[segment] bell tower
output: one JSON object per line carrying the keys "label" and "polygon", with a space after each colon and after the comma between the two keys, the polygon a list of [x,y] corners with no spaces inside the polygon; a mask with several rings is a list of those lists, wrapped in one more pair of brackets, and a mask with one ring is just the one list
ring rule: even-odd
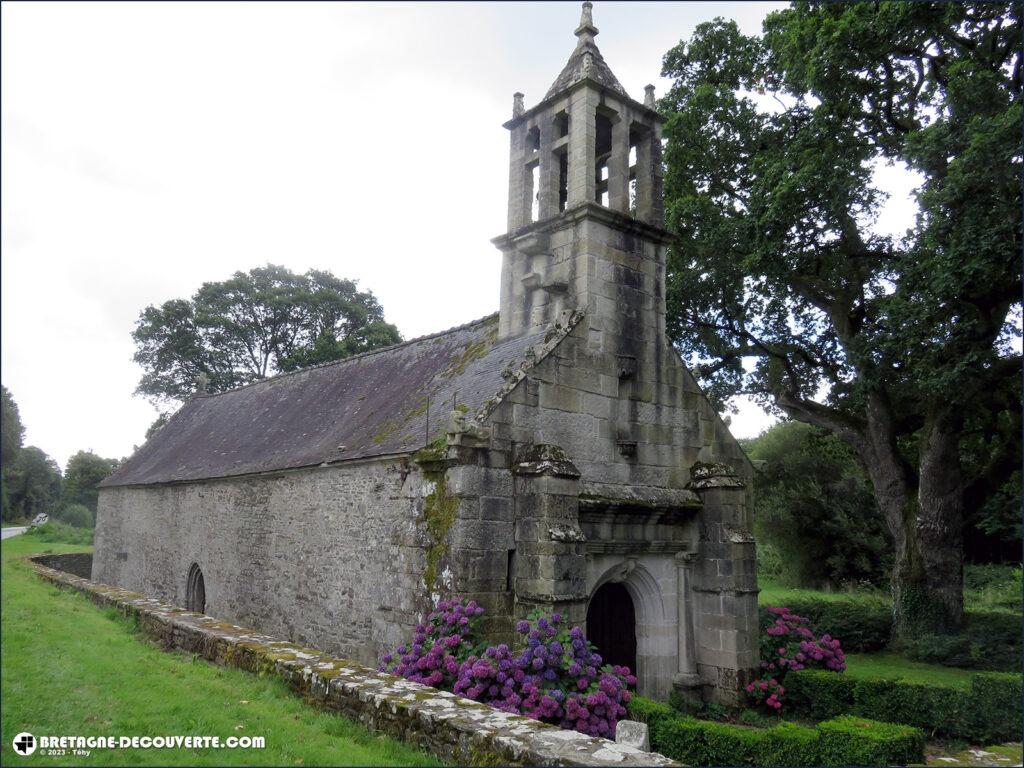
{"label": "bell tower", "polygon": [[632,100],[610,69],[594,41],[598,31],[593,22],[591,1],[583,2],[580,24],[575,31],[577,42],[569,60],[540,103],[526,110],[522,93],[513,95],[513,118],[505,124],[511,135],[507,233],[492,240],[503,253],[499,335],[506,337],[540,331],[566,309],[584,310],[590,327],[592,350],[636,356],[642,343],[662,344],[665,326],[664,249],[669,237],[663,228],[661,172],[661,117],[654,109],[654,86],[646,86],[644,103]]}

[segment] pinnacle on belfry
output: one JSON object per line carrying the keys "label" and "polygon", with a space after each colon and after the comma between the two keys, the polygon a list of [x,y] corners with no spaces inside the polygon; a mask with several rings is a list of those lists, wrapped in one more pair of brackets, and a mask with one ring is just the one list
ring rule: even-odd
{"label": "pinnacle on belfry", "polygon": [[580,38],[580,43],[591,41],[600,31],[593,25],[592,10],[592,2],[585,0],[582,4],[581,20],[579,25],[574,34]]}
{"label": "pinnacle on belfry", "polygon": [[599,30],[593,25],[591,0],[586,0],[582,5],[580,24],[574,33],[578,39],[576,46],[566,65],[544,97],[547,99],[567,89],[582,79],[590,79],[628,98],[628,94],[615,77],[601,55],[594,39]]}

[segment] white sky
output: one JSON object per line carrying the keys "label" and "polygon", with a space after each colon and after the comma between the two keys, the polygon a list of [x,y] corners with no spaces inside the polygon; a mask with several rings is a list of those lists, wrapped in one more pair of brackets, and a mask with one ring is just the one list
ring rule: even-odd
{"label": "white sky", "polygon": [[[407,339],[491,314],[498,307],[499,252],[487,241],[505,230],[508,136],[501,124],[511,116],[512,92],[522,90],[528,107],[540,99],[573,50],[579,3],[16,3],[0,5],[2,162],[2,379],[19,405],[28,443],[39,446],[62,464],[79,448],[121,458],[140,442],[157,412],[133,391],[140,377],[130,333],[143,306],[190,295],[203,283],[270,262],[299,271],[322,267],[372,290]],[[663,54],[701,22],[720,16],[736,19],[745,33],[759,32],[762,18],[781,3],[628,3],[598,2],[594,10],[602,54],[635,99],[651,81],[662,95],[668,84],[658,78]],[[897,198],[880,227],[898,233],[909,227],[906,175],[884,170]],[[737,437],[756,435],[771,419],[748,403],[732,421]]]}

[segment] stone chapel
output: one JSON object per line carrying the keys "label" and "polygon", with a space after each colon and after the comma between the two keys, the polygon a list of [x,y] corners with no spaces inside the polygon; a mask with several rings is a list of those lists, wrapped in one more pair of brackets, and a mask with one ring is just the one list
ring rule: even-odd
{"label": "stone chapel", "polygon": [[227,392],[195,396],[101,486],[92,578],[373,665],[379,654],[409,640],[413,627],[441,596],[471,596],[486,608],[485,630],[492,639],[511,639],[513,622],[537,608],[560,611],[585,629],[606,660],[636,669],[640,694],[665,699],[674,687],[688,696],[734,702],[758,667],[757,591],[748,460],[683,363],[665,333],[665,253],[671,237],[662,227],[661,118],[649,85],[642,103],[628,96],[597,49],[590,2],[584,1],[575,50],[543,99],[527,110],[522,93],[513,99],[507,232],[493,240],[502,257],[499,313],[459,327],[339,361],[269,378]]}

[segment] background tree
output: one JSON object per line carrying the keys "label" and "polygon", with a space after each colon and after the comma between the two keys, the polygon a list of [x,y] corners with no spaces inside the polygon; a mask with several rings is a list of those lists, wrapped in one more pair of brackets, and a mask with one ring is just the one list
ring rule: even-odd
{"label": "background tree", "polygon": [[[897,638],[916,630],[951,631],[961,624],[964,498],[970,484],[1003,487],[1005,467],[978,462],[971,470],[995,475],[967,477],[962,456],[965,425],[1003,411],[1019,422],[1019,375],[1019,329],[1021,265],[1021,5],[1004,3],[799,3],[767,17],[760,37],[742,35],[732,21],[704,24],[664,57],[664,74],[676,80],[661,105],[666,122],[666,220],[679,237],[667,264],[670,332],[713,398],[720,403],[741,392],[790,417],[830,431],[850,446],[869,479],[893,541],[893,597]],[[920,212],[901,239],[882,237],[871,228],[884,194],[872,183],[873,167],[888,160],[904,163],[923,178],[916,196]]]}
{"label": "background tree", "polygon": [[51,514],[59,503],[61,492],[61,476],[59,468],[55,461],[37,447],[29,446],[20,450],[10,470],[7,489],[9,504],[8,519],[30,519],[41,513]]}
{"label": "background tree", "polygon": [[89,451],[79,451],[69,459],[64,473],[62,499],[65,505],[81,505],[87,508],[95,520],[98,498],[98,484],[115,470],[120,462],[116,459],[103,458]]}
{"label": "background tree", "polygon": [[0,514],[4,520],[13,519],[8,494],[8,475],[22,447],[24,438],[24,427],[21,420],[19,410],[9,390],[4,386],[0,384],[0,410],[2,421],[0,425],[0,491]]}
{"label": "background tree", "polygon": [[881,586],[889,573],[892,549],[885,523],[875,504],[871,486],[858,465],[851,449],[830,432],[799,422],[785,421],[771,428],[745,446],[750,459],[761,463],[755,478],[755,523],[758,542],[774,546],[780,558],[781,579],[791,586],[832,589],[865,585]]}
{"label": "background tree", "polygon": [[15,459],[23,444],[25,430],[21,420],[18,407],[6,386],[0,385],[0,408],[2,408],[2,424],[0,424],[0,435],[2,435],[2,446],[0,446],[0,461],[4,466]]}
{"label": "background tree", "polygon": [[138,350],[133,358],[145,369],[137,392],[159,401],[184,400],[195,392],[200,380],[208,392],[221,392],[282,371],[329,361],[401,341],[396,327],[385,322],[383,310],[372,293],[358,291],[356,282],[334,277],[330,272],[311,270],[301,276],[279,266],[269,265],[246,272],[237,272],[227,281],[205,283],[190,300],[178,299],[144,309],[132,334]]}
{"label": "background tree", "polygon": [[161,412],[158,416],[147,429],[145,435],[145,439],[148,440],[154,436],[169,420],[172,414],[169,412]]}

